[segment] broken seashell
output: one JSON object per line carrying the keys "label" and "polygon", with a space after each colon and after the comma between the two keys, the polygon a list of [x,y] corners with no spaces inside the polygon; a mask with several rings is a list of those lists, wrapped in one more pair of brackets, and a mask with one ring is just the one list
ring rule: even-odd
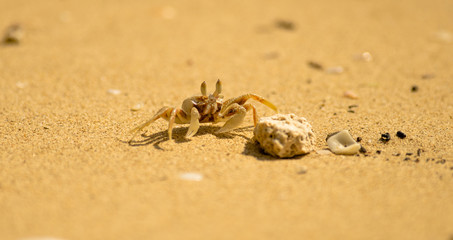
{"label": "broken seashell", "polygon": [[348,130],[343,130],[339,132],[338,132],[327,137],[327,143],[331,151],[336,154],[351,155],[358,154],[360,147],[361,149],[361,145],[355,141],[349,133]]}

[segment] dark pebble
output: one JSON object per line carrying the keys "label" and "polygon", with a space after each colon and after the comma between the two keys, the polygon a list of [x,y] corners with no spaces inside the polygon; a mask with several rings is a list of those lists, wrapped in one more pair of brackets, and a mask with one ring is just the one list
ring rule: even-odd
{"label": "dark pebble", "polygon": [[295,24],[293,22],[285,20],[277,20],[275,23],[278,28],[286,30],[291,31],[295,30]]}
{"label": "dark pebble", "polygon": [[381,154],[381,150],[377,150],[376,152],[377,154]]}
{"label": "dark pebble", "polygon": [[418,158],[413,161],[417,163],[419,162],[419,158]]}
{"label": "dark pebble", "polygon": [[413,87],[412,85],[411,91],[413,92],[417,92],[419,90],[418,86],[414,85]]}
{"label": "dark pebble", "polygon": [[414,154],[409,152],[405,154],[408,156],[410,156]]}
{"label": "dark pebble", "polygon": [[420,156],[423,151],[422,149],[418,149],[417,152],[417,156]]}
{"label": "dark pebble", "polygon": [[400,153],[396,153],[394,154],[392,155],[394,156],[400,156]]}
{"label": "dark pebble", "polygon": [[361,137],[357,137],[356,141],[359,142],[361,142],[362,138]]}
{"label": "dark pebble", "polygon": [[362,145],[361,148],[359,150],[360,153],[366,153],[367,151]]}
{"label": "dark pebble", "polygon": [[323,70],[323,66],[319,63],[312,61],[310,61],[307,63],[311,68],[319,70]]}
{"label": "dark pebble", "polygon": [[380,141],[384,142],[388,142],[391,138],[389,133],[383,133],[385,134],[381,134],[381,136]]}
{"label": "dark pebble", "polygon": [[401,139],[402,139],[406,138],[406,134],[400,131],[397,131],[396,136],[400,138]]}
{"label": "dark pebble", "polygon": [[403,161],[408,161],[412,159],[408,157],[407,157],[403,159],[405,160]]}

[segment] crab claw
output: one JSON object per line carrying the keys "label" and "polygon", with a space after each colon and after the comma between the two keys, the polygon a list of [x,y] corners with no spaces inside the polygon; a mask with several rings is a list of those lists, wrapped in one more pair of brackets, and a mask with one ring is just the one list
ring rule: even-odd
{"label": "crab claw", "polygon": [[226,122],[217,132],[218,133],[222,133],[230,131],[238,127],[243,121],[246,115],[246,110],[244,107],[237,105],[229,110],[228,112],[232,111],[233,116],[228,120]]}
{"label": "crab claw", "polygon": [[189,138],[195,135],[197,132],[200,126],[199,119],[200,115],[198,111],[194,106],[191,110],[191,119],[189,128],[186,134],[186,137]]}

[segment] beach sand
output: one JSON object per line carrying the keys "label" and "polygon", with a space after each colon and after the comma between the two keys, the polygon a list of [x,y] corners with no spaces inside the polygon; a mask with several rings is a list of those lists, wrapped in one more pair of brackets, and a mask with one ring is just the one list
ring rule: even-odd
{"label": "beach sand", "polygon": [[[49,1],[1,0],[0,32],[17,23],[23,34],[18,43],[0,44],[0,239],[21,239],[47,237],[69,240],[80,239],[453,239],[453,24],[453,2],[444,0],[360,1],[349,0],[293,1]],[[278,106],[280,113],[294,113],[307,119],[312,125],[317,137],[316,149],[326,149],[326,134],[347,128],[354,138],[360,137],[368,153],[355,156],[312,153],[290,159],[277,159],[265,154],[253,140],[253,119],[249,113],[240,129],[226,134],[214,134],[221,125],[203,124],[198,133],[190,139],[184,138],[188,125],[177,125],[173,132],[174,141],[168,141],[168,123],[162,119],[149,126],[137,139],[141,144],[128,144],[130,130],[148,119],[163,106],[179,107],[183,100],[199,92],[201,82],[206,81],[211,93],[218,78],[223,81],[223,94],[228,98],[255,92]],[[275,112],[255,101],[259,116],[270,116]],[[379,140],[382,134],[389,132],[392,139],[386,143]],[[338,66],[344,68],[342,73],[329,73],[327,69]],[[354,92],[359,98],[351,99],[343,96],[346,91]],[[408,135],[404,140],[395,136],[398,130]],[[131,111],[138,103],[143,105],[138,111]],[[373,59],[359,57],[368,52]],[[321,70],[309,62],[321,65]]]}

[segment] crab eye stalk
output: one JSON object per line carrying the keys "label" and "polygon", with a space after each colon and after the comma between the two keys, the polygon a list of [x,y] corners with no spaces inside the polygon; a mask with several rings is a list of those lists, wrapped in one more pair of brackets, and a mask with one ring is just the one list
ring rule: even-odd
{"label": "crab eye stalk", "polygon": [[200,90],[201,88],[201,92],[203,96],[207,96],[206,86],[206,82],[204,81],[201,85]]}
{"label": "crab eye stalk", "polygon": [[216,89],[214,93],[212,94],[217,97],[221,92],[222,88],[222,85],[220,80],[219,79],[216,83]]}

